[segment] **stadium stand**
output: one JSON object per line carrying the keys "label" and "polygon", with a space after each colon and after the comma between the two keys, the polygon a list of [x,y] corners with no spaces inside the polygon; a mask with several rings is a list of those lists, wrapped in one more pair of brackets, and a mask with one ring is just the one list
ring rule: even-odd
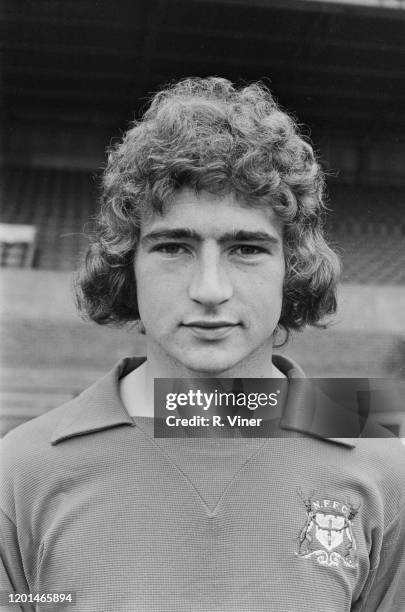
{"label": "stadium stand", "polygon": [[94,212],[96,203],[95,190],[95,180],[90,173],[56,169],[20,168],[6,168],[2,173],[2,189],[1,200],[3,204],[2,209],[1,222],[11,224],[34,224],[38,229],[37,248],[33,267],[40,269],[69,270],[75,269],[81,254],[87,245],[87,240],[84,234],[85,227]]}

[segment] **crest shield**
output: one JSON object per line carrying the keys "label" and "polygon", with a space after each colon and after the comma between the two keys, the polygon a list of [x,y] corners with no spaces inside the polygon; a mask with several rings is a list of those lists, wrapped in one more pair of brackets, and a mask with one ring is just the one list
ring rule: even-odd
{"label": "crest shield", "polygon": [[338,567],[342,566],[354,568],[358,567],[357,544],[353,532],[352,522],[359,509],[351,505],[332,498],[303,499],[307,512],[307,520],[299,535],[299,548],[296,556],[306,559],[313,558],[321,565]]}
{"label": "crest shield", "polygon": [[345,517],[317,512],[314,517],[315,527],[315,536],[318,541],[326,550],[331,551],[338,548],[343,543],[344,537]]}

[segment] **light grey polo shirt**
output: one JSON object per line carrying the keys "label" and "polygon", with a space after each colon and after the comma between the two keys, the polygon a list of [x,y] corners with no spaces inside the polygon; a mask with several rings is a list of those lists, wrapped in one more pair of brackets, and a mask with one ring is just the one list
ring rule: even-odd
{"label": "light grey polo shirt", "polygon": [[[71,591],[76,594],[76,605],[41,604],[35,609],[89,612],[323,612],[402,612],[405,608],[405,451],[397,439],[323,439],[317,432],[303,431],[298,403],[288,397],[283,418],[290,435],[271,438],[191,439],[154,439],[151,418],[130,418],[119,397],[119,379],[144,361],[133,357],[119,363],[112,371],[72,401],[11,431],[3,440],[1,460],[0,529],[0,589],[36,593]],[[290,380],[303,374],[297,366],[284,358],[274,359]],[[24,605],[22,610],[35,610],[34,605]]]}

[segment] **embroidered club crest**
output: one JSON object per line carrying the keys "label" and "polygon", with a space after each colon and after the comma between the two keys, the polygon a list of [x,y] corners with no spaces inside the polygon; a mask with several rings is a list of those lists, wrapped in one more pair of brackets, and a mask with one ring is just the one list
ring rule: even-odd
{"label": "embroidered club crest", "polygon": [[360,506],[355,507],[350,504],[329,497],[305,498],[299,493],[307,512],[307,520],[299,535],[299,549],[296,556],[306,559],[314,558],[320,565],[336,567],[343,566],[353,568],[358,568],[357,544],[353,533],[352,522],[358,512]]}

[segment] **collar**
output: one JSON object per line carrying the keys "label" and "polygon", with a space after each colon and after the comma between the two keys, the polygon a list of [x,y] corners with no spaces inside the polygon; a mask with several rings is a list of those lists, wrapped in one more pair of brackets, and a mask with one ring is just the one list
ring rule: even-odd
{"label": "collar", "polygon": [[[134,427],[135,423],[121,402],[119,390],[119,379],[144,363],[145,357],[123,358],[111,371],[65,405],[63,415],[52,435],[50,442],[54,445],[74,437],[125,425]],[[340,431],[336,426],[337,415],[344,414],[339,420],[347,424],[347,412],[327,397],[317,397],[315,389],[298,364],[284,356],[274,355],[273,362],[288,377],[289,383],[288,397],[280,424],[280,428],[337,443],[352,448],[356,445],[356,437],[346,437],[346,433],[341,437],[328,437],[328,425],[333,422],[333,432]],[[351,419],[350,433],[357,432],[354,419]],[[349,431],[346,426],[342,431]]]}

